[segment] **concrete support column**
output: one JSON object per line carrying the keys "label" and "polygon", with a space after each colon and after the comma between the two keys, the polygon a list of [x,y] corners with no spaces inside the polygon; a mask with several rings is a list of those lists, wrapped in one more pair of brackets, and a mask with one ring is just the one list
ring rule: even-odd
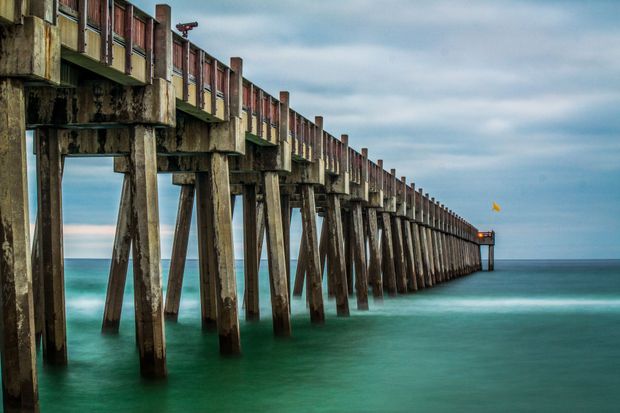
{"label": "concrete support column", "polygon": [[381,252],[378,235],[379,237],[376,211],[373,207],[367,210],[368,230],[369,259],[368,274],[372,288],[373,296],[375,300],[382,300],[383,296],[383,285],[381,269]]}
{"label": "concrete support column", "polygon": [[412,222],[411,227],[413,239],[414,249],[415,264],[417,283],[418,289],[425,288],[425,281],[424,277],[425,273],[422,255],[423,253],[422,244],[420,238],[420,234],[419,229],[417,223]]}
{"label": "concrete support column", "polygon": [[213,248],[214,232],[212,220],[213,215],[211,211],[212,206],[211,195],[209,187],[209,177],[207,172],[196,173],[195,183],[196,187],[196,204],[199,270],[200,301],[201,303],[201,325],[204,330],[215,330],[217,327],[217,303],[215,283],[215,275],[214,258],[212,252]]}
{"label": "concrete support column", "polygon": [[353,275],[353,266],[354,258],[353,260],[352,239],[353,239],[352,232],[352,223],[351,212],[342,208],[342,222],[343,232],[344,250],[345,266],[346,270],[348,294],[353,295],[354,284]]}
{"label": "concrete support column", "polygon": [[362,208],[359,202],[352,203],[352,232],[353,238],[351,242],[355,263],[355,285],[357,300],[357,306],[358,310],[368,310],[368,287],[367,270],[365,244],[364,236],[362,212]]}
{"label": "concrete support column", "polygon": [[341,209],[339,197],[337,194],[328,194],[327,222],[328,226],[328,270],[333,280],[336,298],[337,316],[349,316],[348,292],[346,270],[346,266],[344,254],[344,245]]}
{"label": "concrete support column", "polygon": [[397,216],[392,216],[392,241],[394,256],[394,264],[396,280],[396,286],[398,294],[403,294],[407,293],[406,264],[404,250],[402,223],[401,218]]}
{"label": "concrete support column", "polygon": [[406,268],[407,290],[412,292],[418,290],[416,274],[415,255],[413,244],[413,239],[411,229],[411,223],[407,220],[402,220],[402,228]]}
{"label": "concrete support column", "polygon": [[316,212],[314,190],[313,184],[302,184],[302,218],[303,234],[306,251],[305,266],[307,274],[306,281],[307,296],[309,304],[311,321],[313,323],[324,323],[324,309],[322,291],[322,281],[320,271],[320,261],[317,230],[316,225]]}
{"label": "concrete support column", "polygon": [[256,184],[245,184],[243,187],[243,230],[244,252],[244,286],[245,308],[245,316],[247,321],[259,320],[260,316],[259,303],[259,293],[258,250],[258,236],[257,207]]}
{"label": "concrete support column", "polygon": [[430,285],[437,285],[437,268],[435,262],[435,254],[433,236],[433,232],[429,227],[425,227],[424,229],[426,233],[427,250],[429,261],[429,271]]}
{"label": "concrete support column", "polygon": [[433,287],[432,276],[433,269],[432,262],[430,258],[429,245],[427,237],[427,228],[422,225],[418,225],[422,254],[425,279],[425,288]]}
{"label": "concrete support column", "polygon": [[[286,257],[284,247],[284,238],[278,172],[264,172],[264,189],[265,219],[266,227],[271,299],[274,334],[278,336],[291,336],[288,277],[286,267]],[[317,274],[319,279],[319,295],[320,293],[320,275]],[[321,310],[322,308],[322,294],[321,296]]]}
{"label": "concrete support column", "polygon": [[159,378],[167,376],[165,337],[163,315],[163,309],[160,252],[160,237],[157,180],[156,147],[154,128],[140,124],[131,128],[130,168],[131,198],[132,209],[131,219],[133,230],[133,241],[132,245],[136,328],[137,340],[140,357],[140,368],[142,376]]}
{"label": "concrete support column", "polygon": [[130,179],[128,174],[124,174],[119,207],[115,237],[109,274],[107,290],[102,327],[102,332],[107,333],[118,333],[120,323],[124,293],[130,253],[132,233],[131,226],[131,188]]}
{"label": "concrete support column", "polygon": [[42,128],[37,133],[36,141],[37,147],[38,217],[40,217],[39,232],[40,269],[43,280],[44,312],[43,356],[46,363],[57,365],[67,365],[64,271],[62,201],[62,162],[57,129]]}
{"label": "concrete support column", "polygon": [[0,105],[3,109],[0,114],[0,191],[0,240],[4,253],[0,255],[1,315],[0,319],[3,404],[5,412],[38,412],[39,408],[37,375],[36,368],[35,335],[32,282],[30,259],[30,245],[25,133],[25,109],[23,84],[20,80],[0,79]]}
{"label": "concrete support column", "polygon": [[382,257],[383,275],[384,287],[386,287],[388,291],[388,295],[393,296],[397,294],[397,285],[395,267],[395,262],[393,244],[393,240],[391,224],[391,218],[389,213],[383,211],[382,215],[383,233],[382,242]]}
{"label": "concrete support column", "polygon": [[239,354],[241,350],[238,315],[234,252],[231,205],[228,158],[226,154],[215,152],[208,154],[209,164],[208,183],[211,218],[209,221],[212,225],[211,254],[213,265],[213,273],[215,277],[215,289],[217,300],[217,325],[221,354]]}
{"label": "concrete support column", "polygon": [[488,261],[488,265],[489,271],[494,271],[494,247],[495,246],[491,245],[489,247]]}

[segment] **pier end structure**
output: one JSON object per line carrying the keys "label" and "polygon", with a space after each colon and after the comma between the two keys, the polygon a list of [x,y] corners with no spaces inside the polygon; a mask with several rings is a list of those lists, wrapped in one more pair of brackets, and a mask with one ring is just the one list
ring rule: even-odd
{"label": "pier end structure", "polygon": [[488,231],[484,232],[482,231],[477,233],[478,243],[481,246],[485,245],[488,246],[488,271],[494,271],[494,257],[495,235],[495,231]]}

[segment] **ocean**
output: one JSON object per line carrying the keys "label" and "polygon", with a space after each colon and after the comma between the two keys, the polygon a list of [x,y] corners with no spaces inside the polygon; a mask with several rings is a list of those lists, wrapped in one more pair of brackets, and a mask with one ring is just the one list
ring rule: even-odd
{"label": "ocean", "polygon": [[[370,297],[370,312],[355,311],[355,298],[350,299],[351,318],[336,318],[334,301],[325,299],[326,323],[322,326],[311,326],[304,299],[295,299],[292,308],[292,338],[273,338],[266,260],[261,263],[261,322],[241,323],[242,357],[224,358],[218,354],[217,334],[201,332],[197,261],[187,261],[179,322],[166,322],[167,357],[169,376],[165,381],[151,382],[141,379],[134,337],[132,285],[129,275],[120,332],[118,336],[100,335],[109,260],[67,260],[66,264],[66,305],[69,367],[63,368],[44,366],[38,353],[41,411],[46,412],[559,412],[617,412],[620,408],[620,261],[496,261],[496,272],[480,272],[428,290],[375,302]],[[243,263],[236,262],[240,304],[243,290]],[[163,261],[164,287],[169,262]]]}

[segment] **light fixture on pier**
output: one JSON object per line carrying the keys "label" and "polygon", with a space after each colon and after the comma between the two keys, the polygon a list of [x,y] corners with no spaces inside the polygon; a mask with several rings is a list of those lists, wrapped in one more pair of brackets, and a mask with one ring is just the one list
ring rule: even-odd
{"label": "light fixture on pier", "polygon": [[198,27],[198,22],[191,22],[187,23],[180,23],[176,25],[176,29],[180,32],[181,32],[184,38],[188,38],[188,33],[194,28]]}

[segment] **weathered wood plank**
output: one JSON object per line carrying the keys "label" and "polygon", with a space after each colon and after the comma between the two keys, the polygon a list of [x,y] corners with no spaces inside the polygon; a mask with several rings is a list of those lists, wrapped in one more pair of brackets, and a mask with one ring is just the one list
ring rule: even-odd
{"label": "weathered wood plank", "polygon": [[166,319],[177,320],[179,310],[187,252],[188,243],[191,225],[191,220],[194,201],[195,188],[194,185],[181,185],[178,209],[169,270],[164,313]]}

